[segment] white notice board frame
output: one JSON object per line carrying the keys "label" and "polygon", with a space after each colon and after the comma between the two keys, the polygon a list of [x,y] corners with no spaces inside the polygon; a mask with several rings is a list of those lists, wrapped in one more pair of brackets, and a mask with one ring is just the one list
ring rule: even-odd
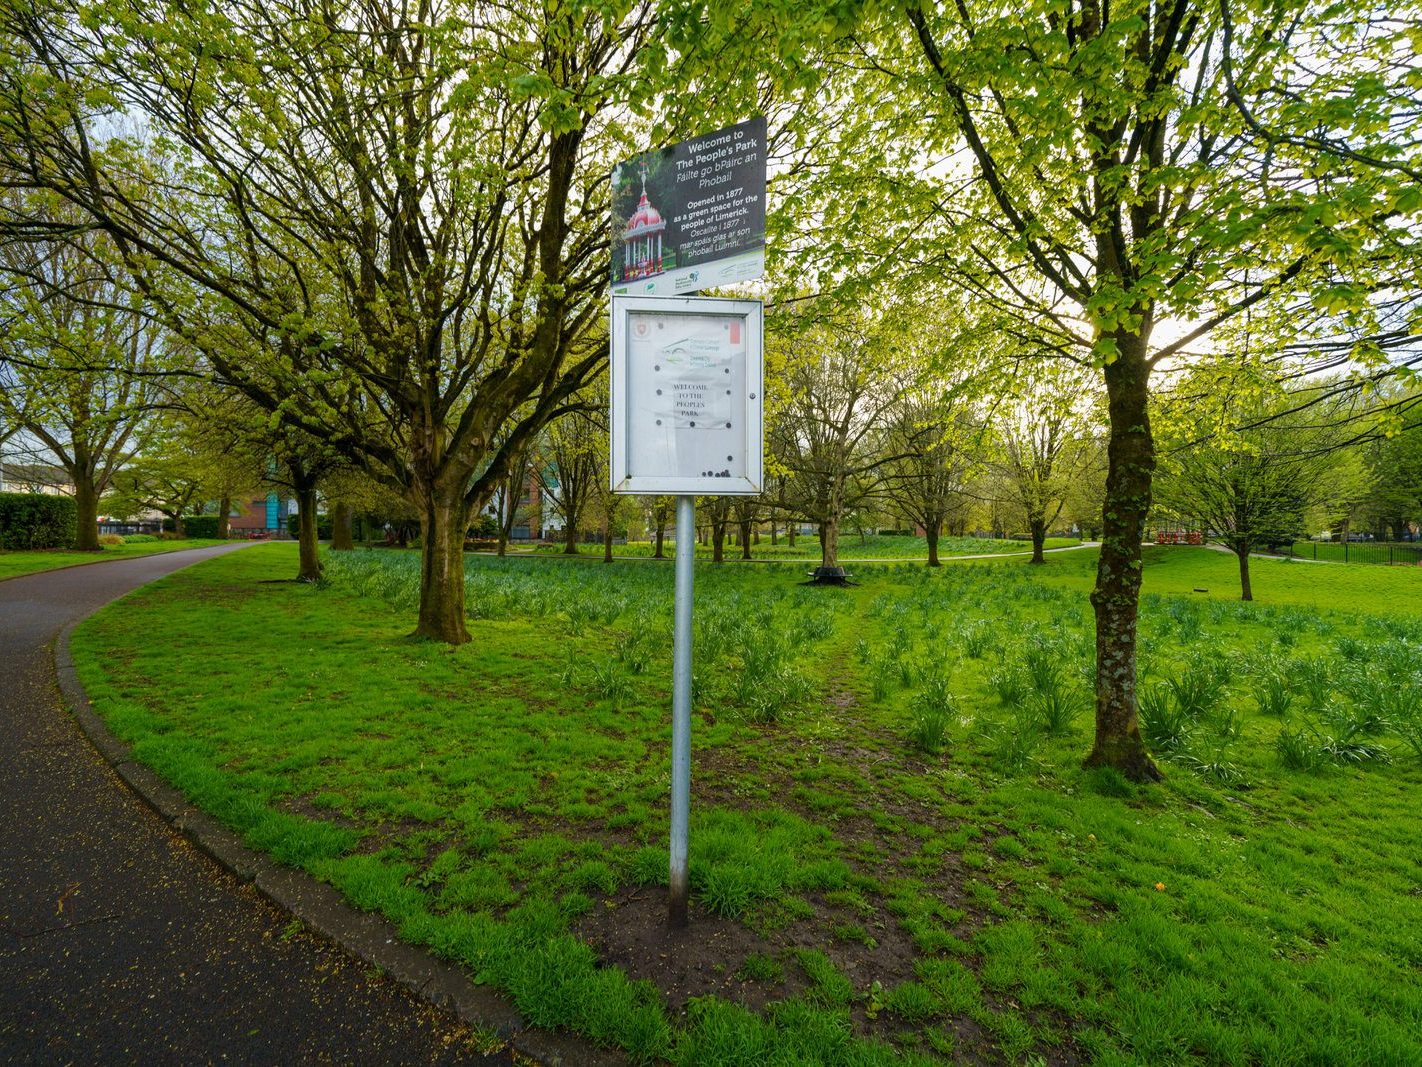
{"label": "white notice board frame", "polygon": [[[758,300],[614,295],[611,299],[610,375],[611,379],[611,490],[617,494],[717,496],[758,495],[763,489],[763,304]],[[657,424],[643,399],[649,349],[633,340],[634,323],[666,321],[707,329],[719,323],[737,341],[727,351],[728,417],[718,407],[715,428],[709,431],[693,422],[677,425],[673,418]],[[656,363],[656,373],[675,383],[679,372]],[[705,454],[713,442],[722,445],[712,463]],[[699,375],[713,372],[699,368],[685,373]],[[717,389],[716,404],[722,403],[721,390]]]}

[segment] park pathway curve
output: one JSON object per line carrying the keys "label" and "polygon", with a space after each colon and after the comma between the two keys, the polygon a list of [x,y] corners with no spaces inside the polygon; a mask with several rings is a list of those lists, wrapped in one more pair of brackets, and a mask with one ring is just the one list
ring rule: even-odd
{"label": "park pathway curve", "polygon": [[510,1062],[506,1053],[491,1061],[477,1054],[454,1022],[335,946],[293,927],[288,917],[193,847],[131,793],[61,706],[51,645],[61,629],[131,589],[204,559],[243,547],[227,545],[53,571],[0,581],[0,1062],[34,1064],[291,1064],[324,1063],[394,1064]]}

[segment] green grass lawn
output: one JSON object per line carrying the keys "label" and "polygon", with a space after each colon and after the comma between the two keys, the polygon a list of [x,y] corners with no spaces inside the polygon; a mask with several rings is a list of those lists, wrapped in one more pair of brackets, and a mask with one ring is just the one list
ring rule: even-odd
{"label": "green grass lawn", "polygon": [[[848,532],[840,534],[839,556],[846,561],[861,560],[879,561],[926,560],[928,555],[926,538],[919,537],[882,535],[859,535]],[[999,554],[1031,553],[1031,541],[944,536],[939,541],[939,557]],[[793,547],[782,534],[774,545],[767,536],[762,536],[760,543],[752,545],[752,558],[758,560],[817,560],[822,558],[818,536],[797,536]],[[614,556],[618,558],[652,558],[654,545],[647,541],[633,541],[625,544],[614,544]],[[1047,538],[1045,548],[1071,547],[1081,543],[1077,538]],[[540,544],[532,550],[540,555],[554,555],[564,552],[560,544]],[[728,539],[724,554],[727,561],[740,560],[742,551],[740,546],[730,544]],[[601,545],[582,544],[581,554],[601,556]],[[697,544],[697,558],[711,559],[713,546]],[[668,557],[674,554],[674,543],[669,539],[664,546],[664,554]]]}
{"label": "green grass lawn", "polygon": [[130,543],[116,546],[106,546],[99,552],[86,552],[60,549],[20,551],[0,551],[0,580],[32,573],[91,563],[204,547],[224,543],[218,540],[198,539]]}
{"label": "green grass lawn", "polygon": [[270,581],[293,574],[295,546],[272,544],[200,564],[125,598],[82,626],[73,640],[81,677],[100,711],[142,759],[259,848],[312,873],[515,1000],[531,1024],[571,1029],[644,1060],[692,1064],[986,1062],[1422,1063],[1422,851],[1415,845],[1422,752],[1422,571],[1258,561],[1254,604],[1238,603],[1234,558],[1199,548],[1148,549],[1142,615],[1142,721],[1168,777],[1151,788],[1078,767],[1090,733],[1092,550],[1059,554],[1038,568],[1017,559],[924,566],[864,564],[857,589],[803,587],[782,569],[698,567],[692,838],[693,928],[683,941],[665,936],[671,571],[478,557],[466,561],[473,643],[457,649],[409,641],[418,557],[367,551],[329,556],[326,588]]}

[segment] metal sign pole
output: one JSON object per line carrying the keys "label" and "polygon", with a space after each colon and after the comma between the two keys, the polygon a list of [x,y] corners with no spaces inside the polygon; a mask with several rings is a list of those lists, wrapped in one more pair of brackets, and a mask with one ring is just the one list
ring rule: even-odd
{"label": "metal sign pole", "polygon": [[691,745],[692,617],[695,538],[695,496],[677,496],[673,670],[673,714],[668,919],[671,927],[687,926],[689,885],[688,862],[688,827],[689,821]]}

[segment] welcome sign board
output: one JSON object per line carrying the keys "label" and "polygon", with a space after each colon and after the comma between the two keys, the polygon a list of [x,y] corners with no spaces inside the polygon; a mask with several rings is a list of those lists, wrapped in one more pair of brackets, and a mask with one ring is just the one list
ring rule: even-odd
{"label": "welcome sign board", "polygon": [[740,124],[661,149],[640,154],[617,165],[611,176],[612,193],[611,292],[620,295],[681,295],[758,278],[763,274],[766,195],[766,122],[761,116]]}

